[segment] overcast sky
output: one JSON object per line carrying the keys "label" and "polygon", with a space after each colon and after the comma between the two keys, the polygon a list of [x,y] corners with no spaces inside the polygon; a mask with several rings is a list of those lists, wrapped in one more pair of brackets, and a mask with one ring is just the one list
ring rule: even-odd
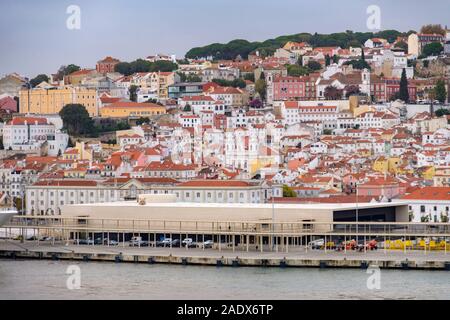
{"label": "overcast sky", "polygon": [[[281,35],[305,32],[331,33],[348,30],[369,32],[366,25],[367,16],[366,10],[369,5],[375,4],[381,7],[381,29],[416,30],[423,24],[431,23],[450,24],[449,17],[450,0],[385,0],[343,0],[339,1],[319,0],[312,1],[292,0],[146,0],[0,0],[0,9],[2,15],[0,22],[0,76],[14,71],[27,76],[34,76],[39,73],[55,73],[59,66],[73,63],[87,68],[95,66],[96,61],[108,55],[124,60],[130,60],[158,53],[175,54],[181,58],[190,48],[217,42],[226,42],[238,38],[252,41],[263,40]],[[65,23],[69,16],[66,12],[68,5],[78,5],[81,10],[81,30],[68,30]]]}

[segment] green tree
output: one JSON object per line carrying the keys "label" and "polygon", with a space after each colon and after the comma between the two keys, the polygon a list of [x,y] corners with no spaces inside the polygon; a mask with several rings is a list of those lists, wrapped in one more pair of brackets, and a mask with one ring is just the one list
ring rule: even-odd
{"label": "green tree", "polygon": [[68,104],[63,107],[59,113],[60,116],[63,121],[64,127],[70,135],[78,135],[91,134],[95,132],[93,121],[85,107],[81,104]]}
{"label": "green tree", "polygon": [[325,99],[330,100],[338,100],[342,99],[343,91],[333,86],[327,86],[324,91],[324,95]]}
{"label": "green tree", "polygon": [[311,60],[311,61],[308,62],[307,66],[310,70],[314,71],[317,71],[321,69],[322,67],[322,66],[319,62]]}
{"label": "green tree", "polygon": [[435,113],[436,117],[441,117],[445,115],[449,115],[450,113],[450,111],[446,109],[441,108],[441,109],[436,110]]}
{"label": "green tree", "polygon": [[329,55],[327,54],[325,57],[325,65],[328,66],[331,64],[331,59]]}
{"label": "green tree", "polygon": [[359,86],[355,85],[349,85],[345,87],[346,95],[347,98],[351,97],[349,96],[360,94],[360,91]]}
{"label": "green tree", "polygon": [[69,137],[68,142],[67,148],[68,147],[69,148],[73,148],[75,145],[71,137]]}
{"label": "green tree", "polygon": [[236,78],[238,79],[234,79],[231,83],[231,86],[235,88],[240,88],[242,89],[246,87],[246,85],[245,81],[241,78]]}
{"label": "green tree", "polygon": [[191,112],[192,110],[191,106],[189,105],[191,104],[186,104],[183,110],[185,112]]}
{"label": "green tree", "polygon": [[72,74],[72,73],[80,70],[82,69],[78,66],[74,64],[69,64],[71,65],[65,66],[64,65],[59,68],[56,74],[55,79],[59,80],[63,80],[65,75],[66,76]]}
{"label": "green tree", "polygon": [[151,122],[150,121],[149,117],[140,117],[136,122],[137,125],[141,125],[147,123]]}
{"label": "green tree", "polygon": [[358,70],[368,69],[370,70],[371,68],[367,61],[361,59],[359,60],[353,60],[345,62],[344,65],[352,65],[354,69],[360,69]]}
{"label": "green tree", "polygon": [[400,99],[406,103],[410,102],[409,101],[408,81],[407,78],[406,73],[406,69],[403,69],[400,82],[399,96],[398,94],[399,99]]}
{"label": "green tree", "polygon": [[246,75],[245,73],[244,80],[248,80],[254,82],[255,82],[255,78],[254,73],[247,73]]}
{"label": "green tree", "polygon": [[288,65],[287,67],[288,75],[290,76],[294,76],[296,77],[305,75],[309,74],[311,70],[309,68],[297,65]]}
{"label": "green tree", "polygon": [[422,56],[425,57],[433,56],[437,56],[442,53],[444,49],[441,43],[437,42],[433,42],[426,45],[424,47],[422,51]]}
{"label": "green tree", "polygon": [[132,72],[130,63],[126,62],[121,62],[117,64],[116,64],[114,68],[116,70],[114,71],[127,76],[132,74],[134,72]]}
{"label": "green tree", "polygon": [[265,80],[265,73],[263,72],[260,73],[260,78],[261,80]]}
{"label": "green tree", "polygon": [[131,85],[129,89],[129,99],[132,101],[136,102],[137,100],[137,94],[138,86],[134,85]]}
{"label": "green tree", "polygon": [[25,196],[23,200],[21,197],[15,197],[13,200],[15,208],[19,211],[19,214],[23,215],[25,211],[26,213],[26,205]]}
{"label": "green tree", "polygon": [[38,85],[43,82],[47,82],[49,81],[49,77],[47,75],[43,74],[40,74],[34,78],[30,80],[30,84],[33,88],[37,86]]}
{"label": "green tree", "polygon": [[336,64],[338,63],[340,58],[339,57],[338,55],[333,55],[333,63],[337,63]]}
{"label": "green tree", "polygon": [[130,62],[121,62],[115,65],[115,71],[127,76],[139,72],[159,72],[157,71],[166,72],[170,72],[174,71],[178,69],[178,65],[170,61],[162,61],[164,60],[154,62],[150,62],[146,60],[140,59]]}
{"label": "green tree", "polygon": [[230,81],[223,79],[212,79],[212,82],[219,84],[221,86],[225,87],[244,88],[246,87],[246,84],[244,80],[240,78],[238,78],[231,81]]}
{"label": "green tree", "polygon": [[200,82],[203,80],[197,75],[188,75],[185,80],[185,82],[193,83],[196,82]]}
{"label": "green tree", "polygon": [[212,57],[216,60],[223,59],[233,59],[239,55],[245,59],[251,53],[259,52],[261,57],[265,57],[273,54],[275,50],[285,45],[287,41],[303,42],[307,42],[314,47],[327,46],[339,46],[343,48],[356,47],[362,46],[364,42],[371,38],[382,38],[387,39],[389,43],[393,43],[399,36],[404,37],[408,36],[411,32],[401,32],[394,30],[385,30],[374,33],[372,32],[353,32],[349,31],[330,34],[319,34],[301,33],[290,35],[285,35],[272,39],[268,39],[262,42],[250,42],[242,39],[234,40],[224,44],[219,43],[215,43],[202,47],[193,48],[186,53],[186,58]]}
{"label": "green tree", "polygon": [[445,83],[442,79],[441,79],[437,81],[434,90],[434,94],[436,99],[441,103],[445,103],[446,99],[447,99],[447,95]]}
{"label": "green tree", "polygon": [[76,65],[72,64],[71,64],[66,67],[65,66],[64,72],[65,70],[65,75],[70,75],[72,73],[80,70],[80,67]]}
{"label": "green tree", "polygon": [[283,197],[294,198],[298,197],[297,196],[296,192],[293,189],[286,185],[283,185]]}
{"label": "green tree", "polygon": [[428,24],[421,27],[421,33],[426,34],[440,34],[444,36],[445,36],[446,32],[446,30],[439,24]]}
{"label": "green tree", "polygon": [[407,43],[403,41],[400,41],[395,44],[395,48],[401,49],[405,51],[409,50],[408,49],[408,45]]}
{"label": "green tree", "polygon": [[264,101],[266,97],[266,90],[267,86],[265,81],[264,79],[260,79],[256,81],[255,86],[255,90],[259,95],[262,101]]}

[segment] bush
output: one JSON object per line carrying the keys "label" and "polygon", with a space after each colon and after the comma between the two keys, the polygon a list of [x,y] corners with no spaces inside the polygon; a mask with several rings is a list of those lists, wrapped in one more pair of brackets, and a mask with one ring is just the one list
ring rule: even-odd
{"label": "bush", "polygon": [[283,185],[283,197],[294,198],[298,197],[297,196],[297,195],[293,189],[286,185]]}

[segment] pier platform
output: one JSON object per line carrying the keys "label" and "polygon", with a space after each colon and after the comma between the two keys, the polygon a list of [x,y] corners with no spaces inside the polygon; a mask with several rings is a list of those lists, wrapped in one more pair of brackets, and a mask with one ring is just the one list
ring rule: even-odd
{"label": "pier platform", "polygon": [[363,252],[348,251],[343,252],[316,250],[306,250],[298,248],[293,249],[288,252],[275,252],[271,251],[259,252],[235,251],[226,248],[220,251],[215,249],[185,248],[124,247],[120,246],[57,244],[42,243],[38,245],[33,242],[24,242],[9,240],[0,242],[0,258],[11,259],[39,259],[107,262],[122,263],[145,263],[149,264],[158,263],[190,265],[200,265],[242,267],[246,266],[261,267],[305,267],[328,268],[366,268],[370,266],[377,266],[381,268],[402,269],[450,270],[450,254],[442,252],[425,252],[416,250],[404,251],[389,251],[379,250]]}

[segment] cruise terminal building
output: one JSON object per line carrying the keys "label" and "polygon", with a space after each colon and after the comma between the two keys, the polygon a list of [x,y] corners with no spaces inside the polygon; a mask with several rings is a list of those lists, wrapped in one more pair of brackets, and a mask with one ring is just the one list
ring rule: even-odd
{"label": "cruise terminal building", "polygon": [[278,222],[314,221],[321,222],[347,222],[356,221],[358,212],[358,221],[365,222],[409,222],[407,203],[400,202],[372,203],[301,204],[297,203],[288,204],[270,203],[259,204],[245,203],[232,203],[228,204],[218,203],[200,203],[176,202],[175,196],[169,194],[165,195],[147,194],[149,195],[140,195],[138,201],[129,201],[102,203],[67,205],[62,207],[62,217],[85,217],[103,219],[122,219],[184,221],[233,221],[240,222],[264,220],[272,219],[273,215]]}

